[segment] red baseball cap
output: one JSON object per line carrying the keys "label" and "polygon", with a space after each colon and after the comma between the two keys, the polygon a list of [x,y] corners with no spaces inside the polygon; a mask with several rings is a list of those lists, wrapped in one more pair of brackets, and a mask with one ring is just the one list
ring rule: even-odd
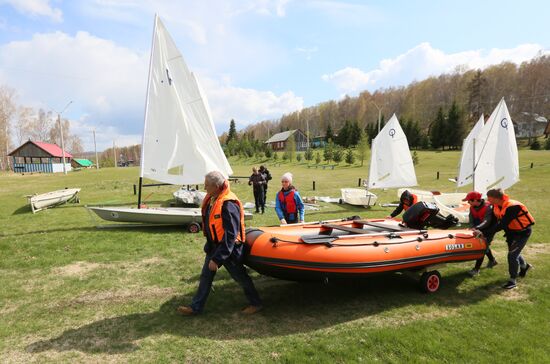
{"label": "red baseball cap", "polygon": [[462,201],[477,200],[481,200],[482,198],[482,197],[481,193],[474,191],[470,191]]}

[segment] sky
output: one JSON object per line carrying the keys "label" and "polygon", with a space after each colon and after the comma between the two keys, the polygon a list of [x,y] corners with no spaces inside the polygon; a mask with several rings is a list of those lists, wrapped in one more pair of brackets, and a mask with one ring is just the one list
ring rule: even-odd
{"label": "sky", "polygon": [[70,119],[72,131],[81,137],[86,150],[93,150],[92,130],[96,130],[99,151],[113,145],[122,146],[141,143],[150,48],[155,14],[160,16],[190,68],[197,76],[205,90],[218,134],[228,130],[230,120],[235,119],[238,129],[262,120],[278,118],[284,114],[346,95],[355,96],[362,91],[402,85],[463,67],[467,69],[482,68],[505,61],[520,63],[541,54],[550,53],[550,33],[547,26],[550,1],[400,1],[272,0],[158,0],[0,0],[0,84],[17,90],[17,104],[61,112],[69,101],[74,101],[62,115]]}

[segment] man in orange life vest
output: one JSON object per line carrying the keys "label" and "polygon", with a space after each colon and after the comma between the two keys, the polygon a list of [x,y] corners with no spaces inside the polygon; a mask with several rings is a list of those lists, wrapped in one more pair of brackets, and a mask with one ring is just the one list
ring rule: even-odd
{"label": "man in orange life vest", "polygon": [[516,277],[525,277],[527,272],[532,266],[524,260],[521,254],[522,249],[524,248],[531,234],[532,230],[531,226],[536,222],[525,206],[521,202],[510,199],[501,189],[492,189],[487,192],[487,197],[489,201],[493,206],[494,214],[498,222],[495,231],[504,230],[508,247],[508,259],[510,279],[502,287],[506,289],[511,289],[516,287]]}
{"label": "man in orange life vest", "polygon": [[[481,193],[474,191],[470,191],[463,200],[468,202],[470,206],[469,219],[470,225],[472,230],[481,231],[487,244],[486,256],[490,259],[486,267],[491,268],[498,264],[492,253],[490,246],[491,243],[495,234],[495,229],[497,222],[493,212],[493,208],[491,204],[483,199]],[[473,269],[467,272],[473,277],[479,274],[480,269],[484,259],[484,256],[477,260]]]}
{"label": "man in orange life vest", "polygon": [[399,204],[395,209],[387,218],[393,218],[400,214],[403,211],[407,211],[410,207],[418,202],[418,197],[414,194],[407,190],[406,190],[401,194],[400,198],[400,202]]}
{"label": "man in orange life vest", "polygon": [[211,289],[214,277],[218,269],[223,265],[230,274],[233,279],[241,285],[250,304],[241,311],[246,314],[253,314],[262,309],[262,302],[251,279],[242,263],[244,252],[245,229],[244,224],[244,210],[241,203],[235,194],[230,191],[228,182],[220,172],[215,171],[208,173],[205,177],[205,188],[207,193],[202,206],[203,230],[207,241],[204,247],[206,255],[201,274],[199,286],[190,306],[181,306],[177,308],[178,312],[185,315],[197,314],[202,312]]}

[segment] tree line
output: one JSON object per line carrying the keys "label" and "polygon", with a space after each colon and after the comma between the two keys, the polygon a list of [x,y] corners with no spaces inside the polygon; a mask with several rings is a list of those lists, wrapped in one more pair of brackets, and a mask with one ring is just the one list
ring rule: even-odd
{"label": "tree line", "polygon": [[[519,65],[507,61],[481,70],[469,70],[459,67],[452,72],[413,82],[406,86],[382,88],[373,92],[365,91],[354,97],[346,96],[338,101],[331,100],[287,114],[276,120],[266,120],[247,127],[241,132],[260,140],[266,140],[268,136],[285,130],[300,129],[305,132],[308,125],[311,137],[328,135],[330,131],[336,135],[348,123],[355,123],[372,138],[378,123],[378,107],[385,116],[396,113],[404,129],[407,123],[412,124],[412,128],[419,139],[410,140],[410,144],[417,148],[421,148],[435,141],[432,137],[432,129],[434,125],[437,132],[443,115],[443,119],[451,117],[447,124],[456,122],[456,113],[458,113],[458,122],[463,124],[466,131],[472,127],[482,114],[489,115],[503,96],[504,97],[513,120],[524,120],[539,115],[549,118],[550,112],[550,55],[541,55]],[[443,141],[445,147],[455,148],[457,141]],[[457,134],[464,133],[460,124]],[[438,141],[432,146],[437,149]],[[225,132],[221,140],[228,136]],[[343,143],[332,138],[336,142]]]}
{"label": "tree line", "polygon": [[[60,124],[55,113],[41,109],[36,109],[22,105],[18,105],[16,101],[17,95],[15,90],[6,86],[0,86],[0,146],[0,169],[7,169],[9,164],[8,155],[13,149],[28,140],[39,141],[56,144],[61,146],[61,137]],[[61,118],[65,150],[74,155],[77,156],[83,152],[82,142],[80,138],[71,131],[69,119]]]}

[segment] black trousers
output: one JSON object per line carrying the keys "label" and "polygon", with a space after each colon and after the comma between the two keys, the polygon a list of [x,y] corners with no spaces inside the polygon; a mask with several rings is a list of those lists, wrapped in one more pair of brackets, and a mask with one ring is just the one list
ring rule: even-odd
{"label": "black trousers", "polygon": [[263,213],[265,210],[265,193],[263,188],[256,188],[253,190],[254,194],[255,202],[255,206],[256,212],[259,212],[260,207]]}

